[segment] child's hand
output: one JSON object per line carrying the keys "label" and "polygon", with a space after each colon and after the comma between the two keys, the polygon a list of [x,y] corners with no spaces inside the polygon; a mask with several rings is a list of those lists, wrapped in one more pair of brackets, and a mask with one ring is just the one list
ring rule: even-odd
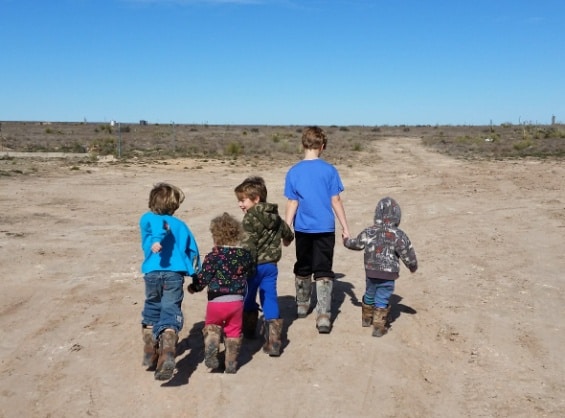
{"label": "child's hand", "polygon": [[190,294],[194,294],[195,292],[195,290],[192,284],[190,284],[187,286],[187,290]]}
{"label": "child's hand", "polygon": [[288,247],[291,243],[292,241],[287,239],[283,239],[282,242],[285,247]]}
{"label": "child's hand", "polygon": [[151,251],[154,253],[159,253],[162,249],[161,243],[159,242],[154,242],[151,247]]}

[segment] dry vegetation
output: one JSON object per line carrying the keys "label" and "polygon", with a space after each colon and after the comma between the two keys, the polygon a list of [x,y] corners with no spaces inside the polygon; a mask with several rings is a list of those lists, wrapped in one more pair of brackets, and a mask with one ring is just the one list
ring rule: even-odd
{"label": "dry vegetation", "polygon": [[[332,333],[319,336],[313,317],[295,319],[294,246],[283,249],[277,284],[281,314],[285,321],[283,355],[274,359],[261,353],[262,339],[244,342],[238,375],[210,374],[204,364],[202,329],[207,301],[206,294],[184,296],[185,325],[180,335],[176,375],[168,382],[157,381],[141,365],[140,315],[144,296],[137,220],[147,206],[147,192],[156,181],[169,181],[182,187],[188,197],[177,214],[191,226],[203,255],[213,246],[209,228],[210,218],[225,211],[242,216],[232,190],[247,175],[262,175],[269,186],[269,199],[284,211],[284,177],[291,163],[299,160],[301,126],[230,126],[121,124],[122,132],[106,124],[2,122],[0,149],[0,264],[5,270],[0,298],[0,418],[133,417],[338,417],[513,417],[565,417],[565,365],[561,354],[565,341],[562,323],[565,313],[563,234],[565,223],[565,175],[563,126],[432,126],[326,127],[331,139],[324,158],[336,163],[346,189],[343,197],[351,232],[358,233],[372,218],[374,205],[381,196],[389,195],[401,202],[404,226],[417,250],[420,268],[413,276],[403,269],[392,300],[392,329],[386,337],[376,340],[360,323],[360,303],[365,283],[363,256],[336,243]],[[120,136],[122,156],[116,155]],[[71,153],[46,155],[40,151]]]}
{"label": "dry vegetation", "polygon": [[[123,160],[134,159],[164,159],[180,157],[192,157],[197,158],[263,160],[267,158],[294,159],[299,151],[302,126],[183,125],[134,124],[82,123],[9,122],[1,122],[0,151],[88,153],[90,157],[113,155]],[[565,125],[514,125],[509,123],[494,126],[326,126],[330,141],[325,157],[332,162],[371,162],[376,157],[369,152],[374,142],[391,137],[420,137],[424,144],[442,153],[461,158],[502,159],[527,157],[546,158],[551,157],[562,158],[565,154]]]}

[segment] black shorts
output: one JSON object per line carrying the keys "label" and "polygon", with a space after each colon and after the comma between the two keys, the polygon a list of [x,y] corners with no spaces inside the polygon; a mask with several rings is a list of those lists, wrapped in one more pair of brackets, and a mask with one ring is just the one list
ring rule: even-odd
{"label": "black shorts", "polygon": [[326,277],[334,279],[335,275],[332,269],[335,243],[335,232],[319,233],[306,233],[295,231],[296,262],[294,266],[294,274],[298,276],[308,276],[313,273],[315,279]]}

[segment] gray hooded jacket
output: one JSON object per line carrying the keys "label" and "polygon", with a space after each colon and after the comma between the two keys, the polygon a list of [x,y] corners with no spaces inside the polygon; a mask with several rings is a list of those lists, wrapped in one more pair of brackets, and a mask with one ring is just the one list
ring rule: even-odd
{"label": "gray hooded jacket", "polygon": [[344,239],[344,245],[348,248],[354,250],[364,250],[364,264],[367,277],[388,280],[393,280],[399,278],[400,259],[411,272],[415,272],[418,267],[416,255],[409,238],[399,227],[401,216],[401,211],[397,202],[389,196],[379,201],[375,210],[374,225],[366,228],[354,239]]}

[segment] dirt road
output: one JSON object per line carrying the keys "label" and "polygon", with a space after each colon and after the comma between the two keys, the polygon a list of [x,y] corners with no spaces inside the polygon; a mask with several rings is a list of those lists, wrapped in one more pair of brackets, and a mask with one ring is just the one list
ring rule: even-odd
{"label": "dirt road", "polygon": [[364,288],[362,254],[337,246],[334,267],[339,277],[334,289],[334,328],[328,336],[316,333],[314,316],[294,319],[293,246],[286,248],[279,266],[279,293],[287,338],[281,358],[271,358],[260,352],[261,341],[245,343],[237,375],[210,374],[203,363],[202,327],[207,296],[186,294],[183,306],[186,327],[181,331],[176,374],[170,382],[158,382],[141,365],[140,313],[143,303],[143,281],[139,269],[141,258],[137,225],[152,184],[167,180],[183,188],[188,198],[177,213],[193,230],[203,255],[212,247],[208,229],[210,218],[225,211],[241,217],[232,190],[246,175],[264,175],[269,189],[269,199],[284,211],[283,182],[288,167],[267,162],[252,165],[239,162],[176,160],[158,164],[99,164],[71,169],[53,164],[25,174],[0,177],[0,262],[2,273],[0,308],[0,417],[305,417],[565,417],[565,364],[563,360],[565,304],[563,250],[565,242],[565,165],[561,162],[515,161],[479,162],[459,161],[425,150],[416,138],[393,138],[375,143],[373,165],[351,161],[338,167],[347,190],[342,194],[353,235],[371,222],[377,199],[389,195],[397,199],[403,210],[402,225],[415,246],[421,268],[413,275],[403,268],[394,297],[392,329],[384,338],[373,338],[369,329],[360,327],[360,301]]}

